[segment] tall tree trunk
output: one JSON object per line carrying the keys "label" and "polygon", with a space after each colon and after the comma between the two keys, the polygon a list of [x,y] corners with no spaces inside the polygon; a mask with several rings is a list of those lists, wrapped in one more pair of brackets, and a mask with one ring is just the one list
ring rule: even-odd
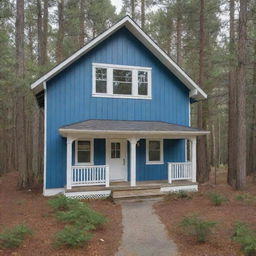
{"label": "tall tree trunk", "polygon": [[176,4],[177,8],[177,13],[176,11],[177,15],[176,28],[176,52],[177,50],[176,54],[177,64],[181,65],[181,0],[177,0]]}
{"label": "tall tree trunk", "polygon": [[48,10],[49,4],[48,0],[44,0],[43,17],[43,27],[42,44],[42,63],[43,65],[47,64],[48,59],[47,56],[47,50],[48,32]]}
{"label": "tall tree trunk", "polygon": [[256,152],[256,42],[255,40],[254,47],[254,54],[255,58],[254,62],[253,79],[253,84],[254,88],[253,95],[253,103],[252,118],[251,137],[251,141],[249,155],[249,166],[251,171],[249,172],[254,172],[252,173],[256,174],[256,158],[253,152]]}
{"label": "tall tree trunk", "polygon": [[80,0],[80,8],[79,25],[79,46],[82,47],[84,46],[85,30],[85,9],[84,11],[85,7],[84,0]]}
{"label": "tall tree trunk", "polygon": [[58,63],[61,62],[64,58],[63,48],[64,32],[64,0],[59,0],[58,3],[58,27],[59,25],[57,37],[56,54],[57,61]]}
{"label": "tall tree trunk", "polygon": [[135,19],[135,0],[131,0],[131,13],[132,19]]}
{"label": "tall tree trunk", "polygon": [[[201,183],[206,181],[209,180],[209,169],[207,151],[207,141],[206,136],[199,136],[197,140],[197,180]],[[200,0],[200,42],[199,65],[199,85],[203,86],[204,80],[204,68],[205,62],[204,64],[205,46],[205,13],[204,15],[205,9],[205,0]],[[198,127],[204,129],[206,129],[206,123],[203,103],[201,100],[198,104],[197,112],[198,120]]]}
{"label": "tall tree trunk", "polygon": [[237,113],[237,146],[236,150],[237,154],[236,160],[237,162],[236,177],[237,178],[236,183],[236,189],[240,190],[245,188],[246,184],[246,106],[245,108],[246,102],[245,88],[246,82],[245,66],[246,64],[246,34],[247,12],[247,0],[240,0],[239,23],[239,29],[238,33],[239,37],[238,42],[238,59],[237,82],[236,91],[237,97],[237,109],[236,107]]}
{"label": "tall tree trunk", "polygon": [[19,177],[18,186],[22,188],[27,186],[28,182],[28,177],[27,173],[28,169],[27,167],[26,140],[26,131],[25,100],[23,84],[24,74],[24,0],[16,0],[16,7],[17,11],[16,18],[16,73],[18,86],[17,93],[16,119],[16,126],[17,148],[17,168],[19,173]]}
{"label": "tall tree trunk", "polygon": [[16,69],[17,73],[16,74],[18,78],[23,78],[24,76],[25,65],[24,48],[24,0],[16,0],[16,7],[17,11],[16,16],[16,36],[15,40],[16,42]]}
{"label": "tall tree trunk", "polygon": [[145,25],[145,0],[141,0],[141,27],[144,31]]}
{"label": "tall tree trunk", "polygon": [[43,38],[42,21],[42,7],[41,0],[37,0],[37,25],[38,41],[38,63],[39,65],[43,65],[43,58],[42,54],[43,42]]}
{"label": "tall tree trunk", "polygon": [[235,27],[234,22],[235,4],[235,0],[230,0],[230,29],[229,33],[230,37],[229,48],[230,60],[229,65],[230,69],[229,74],[229,112],[228,135],[228,170],[227,181],[230,186],[235,187],[236,179],[236,124],[236,116],[237,112],[236,107],[236,87],[235,82],[236,84],[235,73],[236,73],[235,66]]}

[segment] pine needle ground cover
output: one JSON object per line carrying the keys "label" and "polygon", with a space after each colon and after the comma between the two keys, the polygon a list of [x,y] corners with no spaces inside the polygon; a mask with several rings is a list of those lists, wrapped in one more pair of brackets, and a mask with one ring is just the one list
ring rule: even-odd
{"label": "pine needle ground cover", "polygon": [[[158,202],[154,205],[156,212],[160,217],[161,221],[165,224],[171,239],[175,241],[181,256],[214,256],[218,255],[225,256],[255,255],[256,242],[255,241],[256,224],[255,205],[256,187],[252,180],[248,179],[248,190],[241,192],[237,192],[225,184],[226,178],[218,176],[218,182],[215,187],[213,178],[210,184],[201,185],[198,193],[194,193],[191,199],[187,200],[183,198],[177,198],[177,196]],[[198,242],[201,238],[202,233],[204,242]],[[197,217],[193,217],[193,214],[197,214]],[[236,223],[243,223],[240,226]],[[209,231],[207,227],[211,226]],[[211,199],[208,197],[211,195]]]}
{"label": "pine needle ground cover", "polygon": [[[0,216],[0,232],[2,232],[5,226],[9,228],[24,223],[32,230],[32,235],[27,235],[18,248],[0,248],[0,256],[14,255],[25,256],[45,255],[50,256],[54,256],[58,255],[65,256],[77,256],[114,255],[119,246],[122,234],[122,225],[121,208],[119,204],[114,204],[108,200],[91,200],[85,202],[91,209],[105,216],[108,220],[105,224],[95,230],[88,231],[93,233],[93,237],[89,241],[86,246],[75,248],[54,248],[53,243],[57,233],[64,230],[65,226],[69,226],[71,224],[62,222],[56,218],[56,211],[48,203],[49,198],[43,197],[41,188],[37,187],[27,190],[21,191],[17,190],[17,173],[10,173],[0,177]],[[62,237],[68,233],[64,233]]]}

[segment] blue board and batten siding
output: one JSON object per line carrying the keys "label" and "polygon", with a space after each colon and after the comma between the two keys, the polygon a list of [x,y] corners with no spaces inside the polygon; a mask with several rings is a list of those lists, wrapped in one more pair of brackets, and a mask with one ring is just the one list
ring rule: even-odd
{"label": "blue board and batten siding", "polygon": [[[141,44],[126,28],[122,28],[114,34],[53,78],[47,82],[47,139],[46,188],[56,188],[63,187],[66,183],[66,139],[60,136],[58,130],[61,127],[72,123],[92,119],[133,120],[139,120],[162,121],[184,125],[189,125],[189,90],[163,65],[154,57],[152,53]],[[92,63],[104,63],[122,65],[152,67],[152,100],[109,98],[92,97]],[[102,147],[103,142],[94,142],[99,144],[100,151],[98,153],[95,144],[95,151],[96,155],[95,164],[103,164],[105,161],[105,156],[98,156],[106,151]],[[149,168],[148,179],[156,166],[144,166],[143,168]],[[142,157],[138,164],[143,165]],[[143,179],[146,174],[143,177],[137,174],[139,179]],[[179,147],[173,151],[179,150]],[[184,146],[182,150],[184,154]]]}

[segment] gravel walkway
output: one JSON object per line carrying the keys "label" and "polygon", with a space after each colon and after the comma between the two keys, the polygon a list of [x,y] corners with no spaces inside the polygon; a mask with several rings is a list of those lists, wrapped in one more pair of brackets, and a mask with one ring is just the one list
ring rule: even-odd
{"label": "gravel walkway", "polygon": [[157,215],[154,212],[152,206],[155,200],[151,199],[137,201],[133,200],[127,201],[121,201],[120,203],[122,206],[123,225],[124,229],[123,232],[122,241],[116,256],[177,256],[177,249],[175,244],[168,236],[167,231]]}

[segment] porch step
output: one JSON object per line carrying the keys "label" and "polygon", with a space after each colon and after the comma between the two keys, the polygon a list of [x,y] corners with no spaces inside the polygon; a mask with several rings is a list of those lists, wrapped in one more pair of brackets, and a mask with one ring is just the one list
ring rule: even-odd
{"label": "porch step", "polygon": [[158,187],[156,188],[140,188],[132,189],[128,188],[118,189],[112,189],[111,196],[114,199],[124,199],[139,198],[150,197],[163,196],[163,193],[160,192],[160,188]]}

